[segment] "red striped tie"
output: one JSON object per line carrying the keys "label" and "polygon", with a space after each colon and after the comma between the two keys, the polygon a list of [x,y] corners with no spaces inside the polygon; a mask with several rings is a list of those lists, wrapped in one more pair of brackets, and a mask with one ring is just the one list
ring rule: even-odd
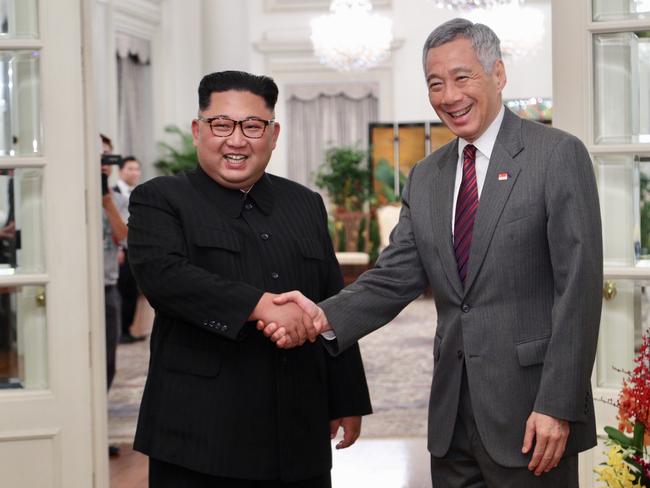
{"label": "red striped tie", "polygon": [[458,194],[455,215],[454,240],[454,248],[461,282],[464,284],[466,278],[475,216],[479,201],[478,196],[478,191],[475,168],[476,147],[470,144],[465,147],[463,151],[463,174],[461,183]]}

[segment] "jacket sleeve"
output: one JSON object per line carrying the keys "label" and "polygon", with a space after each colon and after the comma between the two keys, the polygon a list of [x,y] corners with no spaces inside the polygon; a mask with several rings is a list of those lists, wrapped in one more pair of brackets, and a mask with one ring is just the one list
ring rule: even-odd
{"label": "jacket sleeve", "polygon": [[410,191],[414,173],[420,165],[416,165],[411,171],[402,196],[402,207],[398,223],[390,236],[389,245],[383,250],[374,267],[363,274],[353,283],[346,287],[341,292],[319,304],[324,311],[336,335],[336,339],[326,344],[327,349],[333,354],[338,354],[359,339],[389,322],[398,315],[404,307],[424,292],[428,282],[415,240],[411,219],[410,204]]}
{"label": "jacket sleeve", "polygon": [[[336,357],[325,354],[328,374],[329,408],[330,419],[337,419],[343,417],[372,414],[372,410],[369,393],[359,346],[355,343],[345,351]],[[340,268],[327,229],[327,212],[319,195],[319,204],[323,224],[322,229],[322,237],[325,247],[325,268],[324,272],[326,283],[323,299],[335,294],[344,286]]]}
{"label": "jacket sleeve", "polygon": [[545,190],[547,217],[547,236],[555,289],[551,319],[551,337],[546,353],[540,386],[534,407],[535,411],[570,421],[581,421],[585,416],[585,404],[590,401],[590,379],[595,357],[602,302],[603,259],[601,224],[598,195],[593,169],[587,150],[579,140],[570,135],[557,145],[547,167]]}
{"label": "jacket sleeve", "polygon": [[231,281],[192,264],[189,259],[185,235],[188,230],[184,228],[179,209],[179,199],[189,197],[173,193],[181,193],[182,189],[163,184],[174,180],[161,178],[138,186],[130,196],[128,245],[130,264],[138,285],[157,312],[234,340],[238,338],[247,319],[264,292],[241,281]]}

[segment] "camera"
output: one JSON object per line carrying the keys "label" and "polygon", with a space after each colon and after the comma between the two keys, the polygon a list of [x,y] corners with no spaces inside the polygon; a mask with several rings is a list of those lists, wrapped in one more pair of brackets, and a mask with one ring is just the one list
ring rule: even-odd
{"label": "camera", "polygon": [[122,159],[121,155],[113,154],[102,154],[101,157],[101,164],[102,166],[109,165],[118,165],[121,163]]}

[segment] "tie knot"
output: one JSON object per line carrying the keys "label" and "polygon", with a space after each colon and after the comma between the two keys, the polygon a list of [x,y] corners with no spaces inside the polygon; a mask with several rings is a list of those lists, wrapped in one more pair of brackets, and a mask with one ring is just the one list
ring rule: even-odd
{"label": "tie knot", "polygon": [[477,149],[474,145],[470,144],[469,144],[467,145],[466,145],[463,151],[463,155],[464,159],[469,159],[475,162],[475,158]]}

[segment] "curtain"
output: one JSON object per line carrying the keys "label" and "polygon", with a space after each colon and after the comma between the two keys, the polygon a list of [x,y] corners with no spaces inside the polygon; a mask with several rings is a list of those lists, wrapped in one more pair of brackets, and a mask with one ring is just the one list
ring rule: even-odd
{"label": "curtain", "polygon": [[123,156],[133,155],[142,163],[143,180],[155,175],[153,164],[155,156],[155,144],[153,140],[153,126],[151,88],[152,84],[151,73],[151,66],[149,62],[149,42],[124,35],[118,35],[117,40],[118,103],[118,123],[120,150]]}
{"label": "curtain", "polygon": [[334,146],[351,145],[368,151],[368,124],[378,119],[378,88],[377,84],[359,83],[349,84],[303,85],[287,87],[288,111],[288,177],[313,189],[318,190],[314,185],[315,175],[324,161],[324,154],[327,148]]}

